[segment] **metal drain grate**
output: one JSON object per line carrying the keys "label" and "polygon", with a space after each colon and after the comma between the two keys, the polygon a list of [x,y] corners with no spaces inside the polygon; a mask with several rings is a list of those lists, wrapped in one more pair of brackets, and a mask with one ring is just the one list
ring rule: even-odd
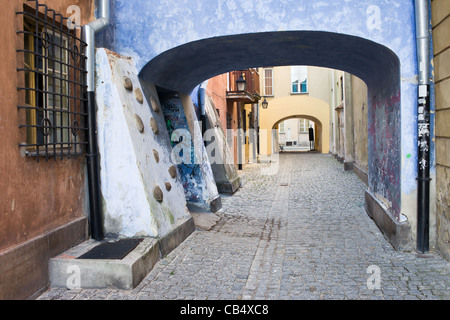
{"label": "metal drain grate", "polygon": [[93,248],[87,252],[77,258],[78,259],[111,259],[118,260],[122,259],[136,247],[143,239],[123,239],[113,242],[106,242],[99,245]]}

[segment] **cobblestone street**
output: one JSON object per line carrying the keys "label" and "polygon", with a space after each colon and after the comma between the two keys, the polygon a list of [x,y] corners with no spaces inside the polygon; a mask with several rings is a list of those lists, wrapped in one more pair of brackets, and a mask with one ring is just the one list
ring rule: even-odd
{"label": "cobblestone street", "polygon": [[223,209],[218,213],[220,220],[210,231],[196,231],[171,253],[159,261],[145,279],[134,289],[129,291],[105,289],[99,290],[52,288],[38,298],[43,300],[88,299],[221,299],[277,299],[281,300],[302,299],[450,299],[450,263],[433,252],[427,258],[418,258],[414,252],[399,252],[394,250],[364,210],[364,185],[353,172],[345,172],[342,165],[331,156],[317,153],[293,153],[280,155],[279,163],[267,164],[251,164],[244,167],[247,181],[243,187],[232,196],[223,196]]}

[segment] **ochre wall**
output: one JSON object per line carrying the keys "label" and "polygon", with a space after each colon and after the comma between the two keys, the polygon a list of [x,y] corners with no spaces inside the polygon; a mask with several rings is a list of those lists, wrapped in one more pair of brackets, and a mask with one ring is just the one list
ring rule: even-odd
{"label": "ochre wall", "polygon": [[282,98],[268,99],[269,105],[267,109],[260,108],[260,139],[262,140],[266,138],[267,145],[264,141],[261,141],[261,147],[260,152],[267,155],[271,155],[272,145],[271,130],[275,127],[280,120],[294,117],[310,119],[316,123],[319,121],[322,127],[320,146],[321,145],[320,151],[325,154],[329,153],[329,105],[322,100],[304,95],[294,95],[292,96],[287,96]]}
{"label": "ochre wall", "polygon": [[352,98],[353,117],[354,143],[354,160],[356,165],[367,174],[368,168],[368,161],[367,140],[368,136],[367,127],[367,110],[368,106],[367,99],[367,86],[362,80],[354,76],[351,76]]}
{"label": "ochre wall", "polygon": [[[24,103],[24,93],[16,88],[24,85],[24,74],[15,69],[23,67],[23,54],[15,52],[23,47],[23,39],[15,30],[23,30],[23,16],[15,13],[23,10],[23,3],[34,5],[34,2],[20,1],[2,1],[2,10],[0,10],[0,20],[2,24],[0,55],[0,98],[2,102],[0,108],[0,256],[1,262],[10,261],[16,265],[1,265],[2,276],[11,283],[16,279],[21,279],[22,288],[26,288],[26,274],[17,274],[18,264],[29,264],[35,272],[47,261],[35,261],[33,257],[22,255],[15,260],[8,259],[6,255],[21,245],[25,246],[31,241],[49,233],[86,215],[84,164],[84,157],[68,160],[51,160],[47,162],[41,158],[39,164],[32,158],[22,155],[18,145],[26,139],[25,130],[19,130],[20,116],[17,106]],[[80,15],[82,25],[93,18],[92,1],[82,0],[51,0],[39,2],[68,17],[72,12],[67,13],[67,8],[72,5],[78,5],[81,10]],[[0,278],[0,298],[23,298],[34,292],[15,291]],[[24,273],[31,273],[25,267]]]}
{"label": "ochre wall", "polygon": [[435,70],[435,91],[436,105],[435,122],[436,168],[436,245],[437,249],[445,255],[447,259],[450,259],[450,124],[450,36],[448,31],[450,27],[450,1],[446,0],[435,0],[431,2],[432,14],[433,37]]}

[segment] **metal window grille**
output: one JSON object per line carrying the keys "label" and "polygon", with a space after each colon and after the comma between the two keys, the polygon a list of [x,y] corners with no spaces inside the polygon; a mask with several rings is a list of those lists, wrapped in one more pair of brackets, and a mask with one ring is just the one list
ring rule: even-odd
{"label": "metal window grille", "polygon": [[23,30],[16,31],[23,39],[23,48],[16,51],[23,55],[24,65],[16,70],[24,75],[24,86],[18,88],[18,92],[24,92],[25,97],[18,107],[21,121],[19,128],[26,131],[26,142],[19,143],[19,147],[24,148],[27,155],[35,157],[38,162],[40,158],[51,159],[61,159],[84,155],[87,139],[86,85],[85,52],[86,43],[77,36],[77,29],[67,28],[67,18],[35,0],[27,0],[23,10],[16,15],[23,15]]}

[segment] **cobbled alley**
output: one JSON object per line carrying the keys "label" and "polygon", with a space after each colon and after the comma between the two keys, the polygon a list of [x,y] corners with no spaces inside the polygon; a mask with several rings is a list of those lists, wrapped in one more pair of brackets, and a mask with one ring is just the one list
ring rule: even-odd
{"label": "cobbled alley", "polygon": [[158,262],[144,280],[134,290],[84,289],[51,288],[38,299],[118,299],[125,300],[168,299],[236,299],[275,299],[282,300],[305,299],[450,299],[450,263],[433,251],[426,258],[418,257],[416,253],[395,251],[366,212],[364,206],[364,192],[366,187],[353,172],[344,172],[343,166],[330,155],[315,153],[283,153],[278,161],[270,164],[250,164],[243,167],[247,182],[233,196],[222,196],[223,207],[218,213],[220,221],[208,231],[197,230],[172,252]]}

